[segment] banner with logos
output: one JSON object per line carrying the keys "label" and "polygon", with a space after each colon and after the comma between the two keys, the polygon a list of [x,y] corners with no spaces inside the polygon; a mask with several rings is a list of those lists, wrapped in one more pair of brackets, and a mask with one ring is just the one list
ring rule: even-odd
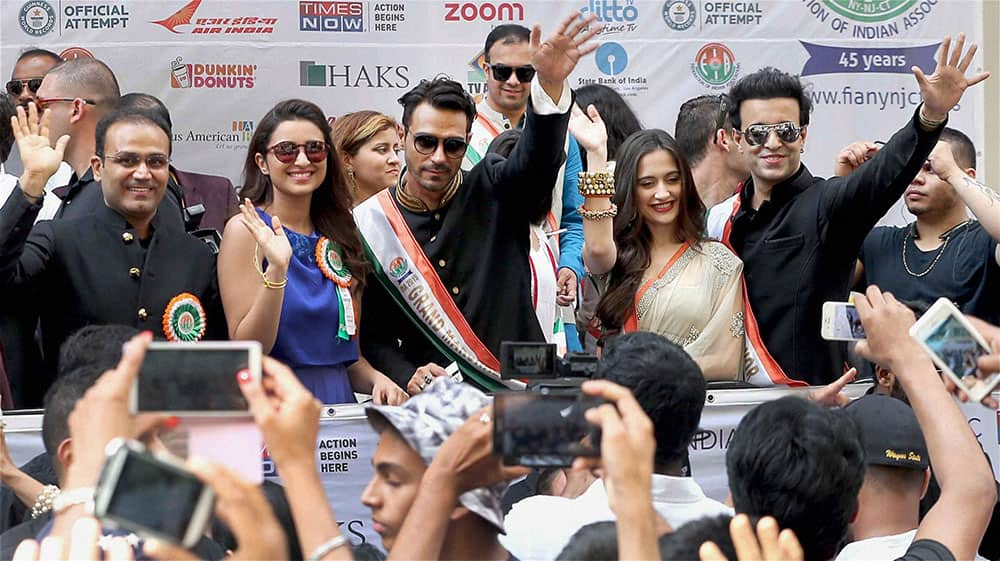
{"label": "banner with logos", "polygon": [[[609,85],[628,99],[646,127],[673,131],[678,109],[687,98],[724,92],[739,78],[769,65],[804,77],[814,108],[804,159],[816,176],[830,175],[838,149],[854,140],[884,140],[905,123],[921,100],[911,65],[932,72],[935,51],[944,35],[965,32],[971,41],[982,43],[982,0],[454,0],[338,1],[316,0],[163,0],[0,0],[0,70],[7,81],[19,52],[29,47],[47,48],[68,57],[93,56],[105,61],[116,73],[124,93],[139,91],[156,95],[170,107],[174,124],[174,162],[179,168],[228,176],[238,185],[248,142],[259,119],[278,100],[298,96],[318,103],[330,118],[358,109],[375,109],[399,118],[401,110],[396,100],[421,79],[444,73],[463,83],[478,97],[486,91],[481,54],[486,34],[498,24],[541,24],[545,36],[569,13],[595,14],[604,26],[599,50],[582,60],[571,79],[573,87],[594,83]],[[951,125],[964,131],[982,148],[983,87],[972,88],[951,116]]]}
{"label": "banner with logos", "polygon": [[[373,531],[369,509],[361,503],[362,493],[374,474],[372,460],[379,438],[367,422],[361,405],[324,407],[316,448],[316,459],[327,497],[344,531],[354,544],[369,543],[381,546],[380,537]],[[708,392],[701,422],[701,430],[695,437],[689,450],[692,473],[707,495],[723,502],[728,495],[728,481],[725,463],[725,455],[739,422],[746,413],[761,403],[806,391],[780,388],[713,390]],[[44,450],[41,435],[42,415],[7,415],[8,426],[5,434],[13,462],[20,465]],[[996,478],[1000,480],[1000,413],[977,404],[959,404],[991,463]],[[280,473],[265,449],[263,456],[264,476],[280,483]],[[855,384],[847,387],[846,392],[852,398],[860,397],[868,388],[869,384]],[[993,398],[1000,398],[1000,393],[995,393]]]}

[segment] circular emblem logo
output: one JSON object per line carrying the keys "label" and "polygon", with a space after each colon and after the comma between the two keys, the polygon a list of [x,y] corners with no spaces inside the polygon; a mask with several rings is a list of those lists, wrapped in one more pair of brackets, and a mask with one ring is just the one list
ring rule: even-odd
{"label": "circular emblem logo", "polygon": [[176,296],[168,303],[163,316],[163,331],[169,341],[175,341],[188,342],[200,340],[205,335],[206,325],[205,311],[197,297],[189,293],[183,293]]}
{"label": "circular emblem logo", "polygon": [[628,62],[628,56],[626,51],[621,44],[613,42],[605,42],[596,50],[595,57],[596,65],[601,72],[607,75],[612,76],[620,74],[626,69]]}
{"label": "circular emblem logo", "polygon": [[738,67],[734,54],[728,47],[720,43],[710,43],[705,45],[697,52],[693,66],[696,76],[708,86],[723,86],[735,77]]}
{"label": "circular emblem logo", "polygon": [[80,58],[95,58],[91,52],[81,47],[70,47],[60,53],[60,57],[64,60],[70,60]]}
{"label": "circular emblem logo", "polygon": [[824,4],[837,13],[852,20],[864,22],[879,22],[891,19],[903,13],[915,4],[918,0],[823,0]]}
{"label": "circular emblem logo", "polygon": [[390,263],[388,273],[395,279],[400,279],[408,270],[408,265],[406,261],[403,257],[395,257]]}
{"label": "circular emblem logo", "polygon": [[19,15],[19,23],[22,29],[26,34],[37,37],[43,36],[52,31],[55,26],[57,14],[52,6],[46,0],[30,0],[22,6]]}
{"label": "circular emblem logo", "polygon": [[667,0],[663,5],[662,16],[667,26],[676,31],[682,31],[690,28],[694,25],[696,18],[695,6],[693,0]]}

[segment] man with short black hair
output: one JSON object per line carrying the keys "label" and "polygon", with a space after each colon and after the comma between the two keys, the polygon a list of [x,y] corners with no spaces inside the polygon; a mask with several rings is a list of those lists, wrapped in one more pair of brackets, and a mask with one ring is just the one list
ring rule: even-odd
{"label": "man with short black hair", "polygon": [[38,91],[45,76],[50,69],[63,61],[59,55],[49,50],[38,48],[30,48],[21,53],[18,57],[12,70],[11,78],[6,85],[6,91],[15,104],[27,108],[28,101],[36,101]]}
{"label": "man with short black hair", "polygon": [[508,159],[490,154],[466,174],[460,168],[477,110],[460,83],[443,78],[422,82],[402,97],[406,165],[397,185],[356,207],[353,214],[367,246],[377,281],[366,286],[362,310],[379,321],[362,322],[360,341],[365,358],[412,394],[421,391],[434,377],[447,375],[441,364],[456,362],[467,380],[491,389],[500,387],[497,357],[502,340],[545,341],[532,304],[528,230],[532,217],[544,213],[551,205],[552,188],[560,165],[572,98],[567,79],[581,57],[597,48],[589,41],[599,29],[586,27],[595,20],[574,13],[546,43],[540,43],[540,28],[536,26],[531,35],[532,62],[537,74],[531,85],[532,107],[527,116],[522,137]]}
{"label": "man with short black hair", "polygon": [[680,107],[675,126],[675,138],[688,162],[700,197],[708,210],[732,196],[742,181],[750,175],[746,161],[738,150],[733,128],[729,118],[729,101],[725,94],[715,96],[705,95],[687,100]]}
{"label": "man with short black hair", "polygon": [[[708,497],[684,467],[688,447],[698,428],[706,396],[706,382],[699,367],[682,348],[659,335],[647,332],[632,332],[610,339],[603,353],[594,378],[608,380],[629,389],[652,422],[656,444],[652,482],[652,496],[654,509],[674,528],[701,517],[732,513],[732,509]],[[520,559],[555,559],[578,529],[594,522],[617,519],[608,505],[608,496],[603,480],[598,479],[579,497],[572,499],[548,496],[535,496],[516,503],[508,514],[505,524],[506,534],[500,541]]]}
{"label": "man with short black hair", "polygon": [[949,37],[943,41],[934,75],[926,76],[918,67],[913,68],[923,101],[907,124],[865,165],[846,177],[814,178],[800,160],[809,131],[809,115],[813,105],[799,78],[769,67],[743,77],[730,89],[730,119],[751,174],[738,194],[710,210],[708,223],[709,235],[725,242],[743,261],[747,296],[745,315],[748,349],[751,354],[750,381],[759,384],[827,384],[840,377],[847,355],[845,342],[823,341],[820,328],[823,302],[846,299],[856,256],[866,235],[906,188],[936,144],[951,109],[960,101],[966,89],[989,77],[987,72],[965,77],[976,47],[963,54],[965,38],[961,34],[953,53]]}

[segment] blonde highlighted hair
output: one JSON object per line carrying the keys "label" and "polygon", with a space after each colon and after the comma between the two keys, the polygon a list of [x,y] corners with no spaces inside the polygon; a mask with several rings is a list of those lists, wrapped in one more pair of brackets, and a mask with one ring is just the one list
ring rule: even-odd
{"label": "blonde highlighted hair", "polygon": [[387,115],[372,110],[363,110],[344,115],[336,120],[333,127],[333,137],[337,152],[343,154],[356,155],[362,146],[371,138],[382,131],[388,129],[396,130],[398,126],[395,120]]}

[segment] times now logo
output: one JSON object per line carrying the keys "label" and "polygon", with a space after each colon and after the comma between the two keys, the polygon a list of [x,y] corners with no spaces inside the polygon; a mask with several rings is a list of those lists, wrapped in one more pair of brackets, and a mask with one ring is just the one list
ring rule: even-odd
{"label": "times now logo", "polygon": [[364,32],[364,11],[362,2],[301,1],[299,5],[299,13],[300,31],[341,32]]}
{"label": "times now logo", "polygon": [[444,4],[446,11],[444,21],[460,21],[524,21],[524,5],[519,2],[483,2],[479,3],[467,2],[448,2]]}

